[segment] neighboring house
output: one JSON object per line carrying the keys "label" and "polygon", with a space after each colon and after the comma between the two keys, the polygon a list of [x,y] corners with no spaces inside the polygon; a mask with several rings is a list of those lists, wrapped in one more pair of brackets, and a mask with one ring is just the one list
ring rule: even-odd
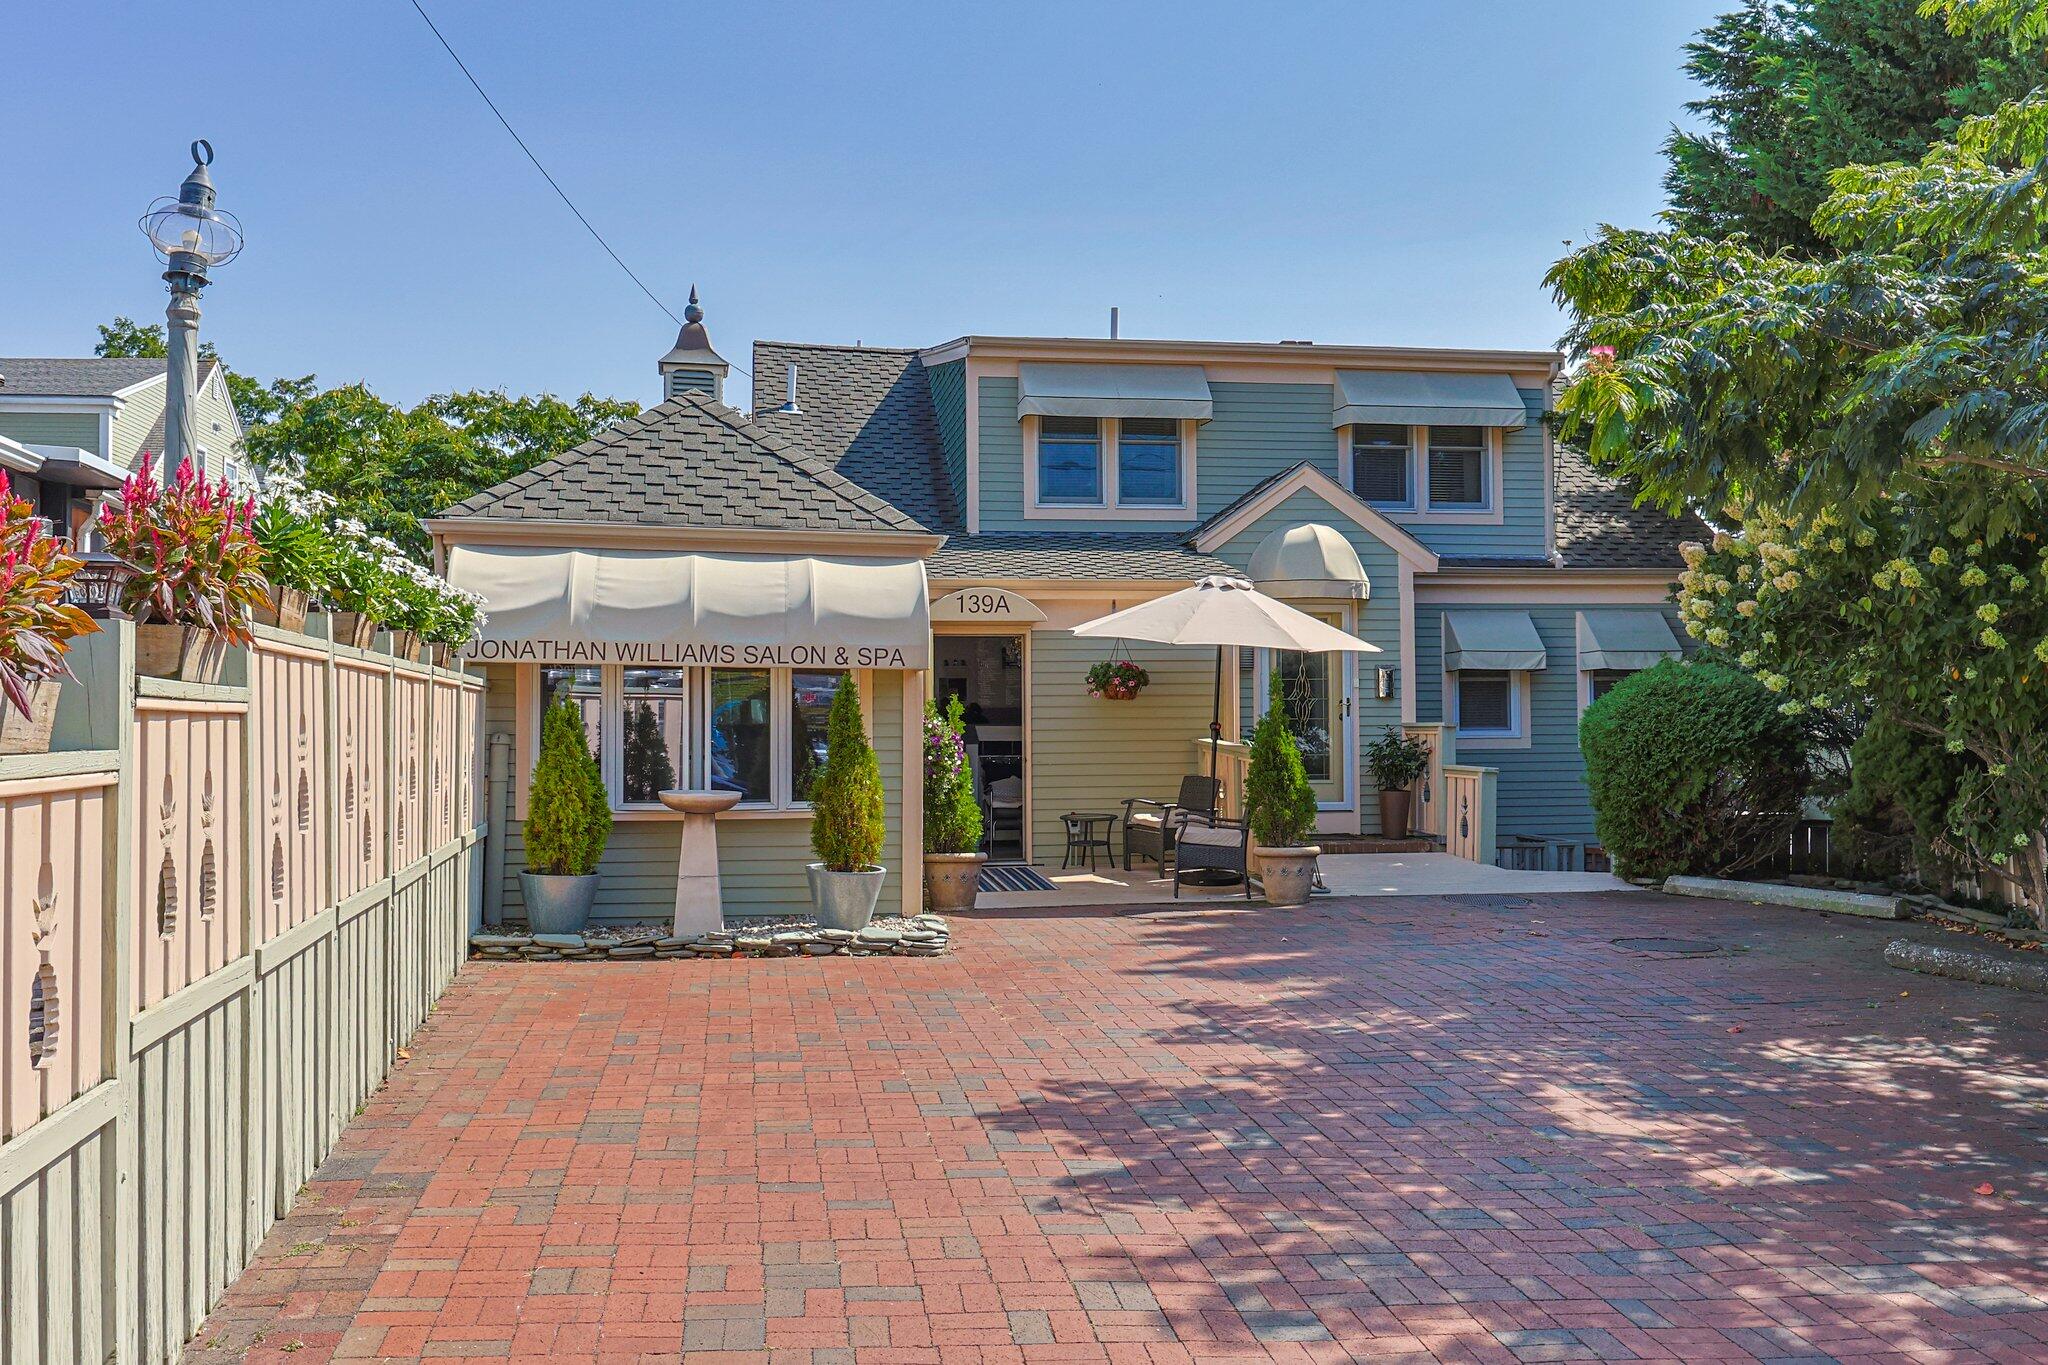
{"label": "neighboring house", "polygon": [[[982,789],[1001,783],[995,852],[1059,859],[1065,811],[1117,809],[1123,796],[1171,797],[1209,724],[1214,653],[1128,643],[1153,682],[1134,702],[1090,699],[1083,674],[1111,650],[1066,628],[1215,573],[1236,574],[1381,646],[1377,655],[1301,657],[1235,650],[1236,687],[1225,689],[1230,734],[1245,734],[1278,683],[1332,835],[1375,834],[1377,799],[1361,772],[1363,751],[1390,725],[1455,724],[1458,759],[1498,769],[1498,834],[1586,840],[1593,830],[1576,735],[1578,714],[1622,673],[1683,651],[1669,597],[1682,542],[1706,528],[1643,506],[1550,436],[1546,418],[1563,359],[1557,352],[971,336],[919,350],[764,342],[754,347],[751,419],[725,404],[726,363],[710,346],[698,314],[661,365],[666,401],[613,431],[454,507],[429,525],[459,580],[484,556],[496,557],[477,585],[529,605],[556,591],[520,574],[552,553],[568,560],[553,607],[496,622],[483,648],[493,712],[529,762],[540,697],[568,684],[584,697],[623,822],[609,858],[649,895],[676,833],[621,777],[631,710],[657,680],[624,652],[642,621],[648,637],[711,646],[761,635],[742,610],[673,592],[656,614],[649,583],[695,573],[721,551],[749,553],[767,579],[838,553],[920,557],[926,573],[931,657],[888,684],[890,697],[959,694],[969,709]],[[758,745],[769,779],[741,810],[801,815],[789,770],[805,676],[764,655],[757,727],[721,723],[730,657],[684,652],[659,681],[680,719],[672,763],[680,781],[718,783]],[[783,840],[799,860],[804,827],[792,821]],[[809,610],[808,598],[784,595],[787,612]]]}
{"label": "neighboring house", "polygon": [[[36,499],[40,511],[62,527],[77,529],[92,500],[140,467],[143,455],[162,456],[168,373],[164,359],[132,357],[0,358],[0,435],[28,449],[41,463],[33,474],[13,473],[16,487]],[[199,365],[196,440],[202,471],[210,478],[241,473],[243,432],[219,360],[210,358]]]}

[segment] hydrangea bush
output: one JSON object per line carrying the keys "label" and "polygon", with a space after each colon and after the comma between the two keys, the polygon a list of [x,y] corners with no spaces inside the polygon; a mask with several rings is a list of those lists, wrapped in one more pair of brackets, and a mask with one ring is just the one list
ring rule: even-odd
{"label": "hydrangea bush", "polygon": [[2048,619],[2048,544],[2038,523],[2002,529],[1971,512],[1982,503],[1952,474],[1923,480],[1910,495],[1878,499],[1858,520],[1828,509],[1797,519],[1755,505],[1728,510],[1741,532],[1686,546],[1678,600],[1688,634],[1732,656],[1776,695],[1787,717],[1848,704],[1973,760],[1959,780],[1938,836],[1963,863],[1998,870],[2025,887],[2038,922],[2048,928]]}

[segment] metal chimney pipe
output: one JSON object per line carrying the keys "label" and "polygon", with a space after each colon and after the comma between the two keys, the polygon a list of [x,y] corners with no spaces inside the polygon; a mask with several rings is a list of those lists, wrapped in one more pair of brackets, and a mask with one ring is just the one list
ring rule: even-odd
{"label": "metal chimney pipe", "polygon": [[779,411],[790,414],[801,414],[801,409],[798,403],[797,389],[798,379],[798,365],[794,360],[788,364],[786,376],[786,398]]}
{"label": "metal chimney pipe", "polygon": [[1113,305],[1110,310],[1109,335],[1110,339],[1117,339],[1119,335],[1119,309]]}

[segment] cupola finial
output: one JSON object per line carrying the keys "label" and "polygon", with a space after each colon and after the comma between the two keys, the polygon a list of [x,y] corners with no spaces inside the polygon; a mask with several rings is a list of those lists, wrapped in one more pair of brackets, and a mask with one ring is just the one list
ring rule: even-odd
{"label": "cupola finial", "polygon": [[693,283],[691,287],[687,304],[684,313],[685,323],[694,323],[701,322],[703,315],[703,310],[700,305],[697,286]]}

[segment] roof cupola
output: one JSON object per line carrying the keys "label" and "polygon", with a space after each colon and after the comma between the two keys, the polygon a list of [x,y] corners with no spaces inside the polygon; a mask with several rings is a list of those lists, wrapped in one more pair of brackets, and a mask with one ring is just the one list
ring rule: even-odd
{"label": "roof cupola", "polygon": [[684,313],[684,321],[673,348],[660,361],[658,367],[662,380],[664,401],[672,399],[687,391],[707,392],[715,401],[723,401],[723,384],[730,366],[711,346],[697,289],[693,283]]}

